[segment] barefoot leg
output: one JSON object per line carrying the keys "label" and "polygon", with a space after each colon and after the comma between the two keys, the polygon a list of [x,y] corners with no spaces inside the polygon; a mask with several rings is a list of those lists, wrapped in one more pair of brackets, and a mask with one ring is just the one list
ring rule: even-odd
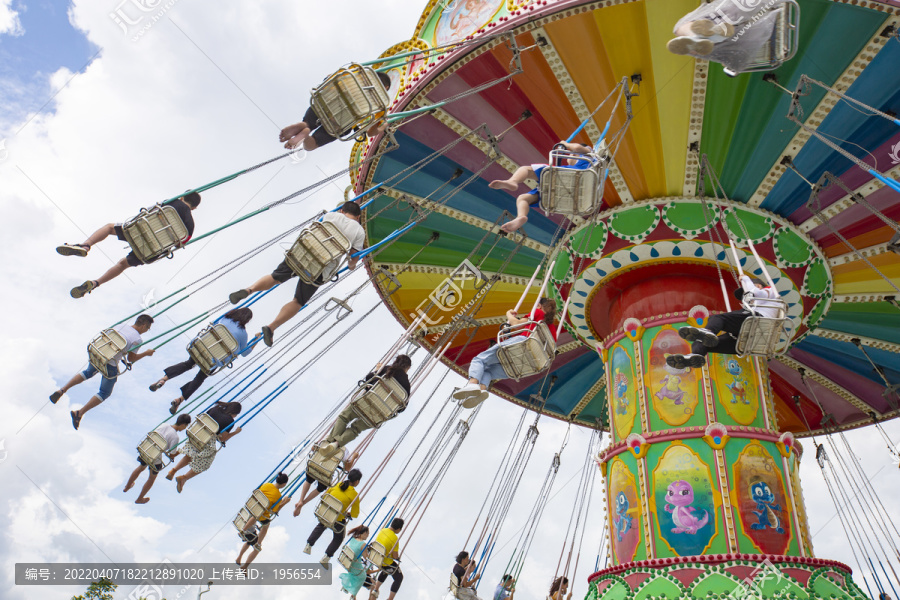
{"label": "barefoot leg", "polygon": [[494,189],[500,189],[513,192],[529,177],[534,178],[536,174],[531,166],[523,166],[518,168],[510,178],[506,180],[494,180],[488,186]]}
{"label": "barefoot leg", "polygon": [[527,216],[530,206],[530,200],[534,200],[535,196],[531,194],[523,194],[518,197],[516,202],[517,208],[517,217],[501,226],[502,230],[508,233],[514,232],[523,226],[527,221]]}

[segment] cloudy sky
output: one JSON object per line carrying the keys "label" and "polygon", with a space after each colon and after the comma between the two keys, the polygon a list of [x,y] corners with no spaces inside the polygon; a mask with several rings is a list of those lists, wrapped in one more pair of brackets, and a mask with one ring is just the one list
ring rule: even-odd
{"label": "cloudy sky", "polygon": [[[134,270],[79,302],[69,298],[67,289],[99,274],[122,254],[122,244],[110,239],[86,259],[62,258],[53,251],[58,243],[81,241],[100,224],[128,219],[137,209],[278,154],[277,131],[302,117],[310,88],[341,63],[371,58],[412,33],[421,8],[415,2],[346,0],[339,7],[292,1],[202,3],[190,0],[161,2],[111,1],[0,0],[0,205],[4,219],[0,263],[7,344],[2,347],[4,417],[0,423],[0,504],[7,520],[0,549],[2,598],[38,600],[70,597],[78,588],[15,588],[11,570],[15,562],[233,561],[239,545],[229,522],[248,494],[296,442],[300,441],[381,354],[401,329],[382,307],[227,446],[210,471],[190,482],[181,496],[161,477],[142,508],[120,490],[135,464],[135,446],[163,417],[177,389],[172,384],[153,395],[146,390],[166,365],[183,359],[186,337],[170,344],[121,379],[111,400],[85,417],[80,432],[73,431],[68,413],[96,392],[96,379],[74,389],[55,407],[46,396],[86,364],[85,345],[101,328],[138,309],[143,298],[160,297],[224,264],[247,248],[340,201],[347,178],[179,253],[173,261]],[[460,550],[521,412],[495,397],[485,406],[404,556],[406,579],[401,598],[432,599],[444,593],[453,556]],[[345,168],[350,146],[335,143],[298,162],[284,161],[207,193],[196,216],[199,233]],[[575,429],[564,453],[555,491],[520,581],[520,600],[544,598],[559,557],[590,435]],[[544,418],[531,462],[482,589],[493,588],[567,427]],[[855,565],[810,452],[802,470],[817,554]],[[156,326],[164,329],[193,317],[270,270],[280,259],[280,248],[272,248],[167,313]],[[874,431],[848,435],[887,504],[900,493],[900,476]],[[309,508],[297,519],[285,515],[272,525],[261,560],[303,561],[302,546],[314,520]],[[602,532],[599,480],[574,588],[577,597],[585,593],[584,577],[593,569]],[[371,473],[412,415],[406,414],[381,432],[359,466]],[[337,584],[329,589],[262,587],[253,594],[259,599],[342,597]],[[397,456],[402,464],[458,378],[451,374]],[[257,330],[289,297],[288,290],[277,290],[255,306]],[[370,495],[364,513],[385,493],[400,464],[391,464]],[[244,598],[240,588],[218,587],[204,599]],[[377,299],[368,291],[354,301],[359,314]],[[357,282],[349,278],[337,291],[346,294]],[[127,598],[133,589],[123,585],[115,598]],[[303,362],[299,360],[275,379],[274,384]],[[318,559],[327,540],[321,540],[312,557]],[[900,439],[900,427],[889,425],[894,440]]]}

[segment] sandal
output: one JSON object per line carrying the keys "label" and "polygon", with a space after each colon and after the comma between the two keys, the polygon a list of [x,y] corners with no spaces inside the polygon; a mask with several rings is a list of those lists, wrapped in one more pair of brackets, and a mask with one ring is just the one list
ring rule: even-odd
{"label": "sandal", "polygon": [[77,299],[82,297],[87,294],[91,293],[98,285],[95,281],[86,281],[81,285],[71,289],[70,292],[71,297]]}
{"label": "sandal", "polygon": [[154,392],[161,388],[167,382],[167,378],[165,379],[161,379],[148,387],[151,392]]}
{"label": "sandal", "polygon": [[178,400],[173,400],[170,406],[169,411],[171,415],[175,415],[177,412],[181,402],[177,401]]}
{"label": "sandal", "polygon": [[75,430],[79,429],[80,422],[82,418],[78,411],[69,411],[72,419],[72,423]]}
{"label": "sandal", "polygon": [[57,390],[51,394],[49,398],[52,403],[56,404],[62,396],[63,394],[61,391]]}

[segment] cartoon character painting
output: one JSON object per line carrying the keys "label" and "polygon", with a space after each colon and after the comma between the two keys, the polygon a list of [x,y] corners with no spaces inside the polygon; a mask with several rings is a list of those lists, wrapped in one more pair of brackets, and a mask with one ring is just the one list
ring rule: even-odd
{"label": "cartoon character painting", "polygon": [[626,415],[628,411],[628,399],[626,396],[628,389],[628,377],[620,371],[617,367],[615,371],[614,385],[615,399],[616,399],[615,408],[616,412],[621,415]]}
{"label": "cartoon character painting", "polygon": [[683,398],[686,392],[679,387],[682,380],[679,375],[684,374],[687,369],[675,369],[666,364],[665,369],[667,373],[660,382],[663,387],[656,392],[655,396],[660,400],[667,399],[673,401],[673,405],[684,405]]}
{"label": "cartoon character painting", "polygon": [[684,480],[678,480],[671,483],[667,489],[665,510],[671,513],[675,527],[671,529],[672,533],[685,533],[694,535],[709,522],[709,513],[704,510],[701,518],[694,514],[696,509],[692,505],[694,501],[694,492],[692,486]]}
{"label": "cartoon character painting", "polygon": [[462,39],[476,31],[489,22],[503,4],[505,0],[453,0],[443,4],[444,10],[435,28],[435,45],[442,45]]}
{"label": "cartoon character painting", "polygon": [[757,522],[750,524],[751,529],[757,530],[772,529],[780,533],[784,533],[784,529],[781,525],[781,521],[778,515],[782,508],[776,503],[776,498],[768,485],[763,481],[757,481],[750,486],[753,501],[756,505],[756,510],[751,511],[757,517]]}
{"label": "cartoon character painting", "polygon": [[629,513],[630,508],[630,504],[624,492],[620,491],[616,497],[616,513],[613,519],[615,530],[616,540],[621,543],[623,541],[625,534],[631,530],[633,526],[633,519]]}
{"label": "cartoon character painting", "polygon": [[732,395],[731,403],[735,404],[739,402],[748,405],[751,403],[747,398],[746,389],[746,381],[743,375],[743,370],[739,362],[733,359],[728,359],[726,365],[726,371],[734,380],[726,386],[731,391]]}

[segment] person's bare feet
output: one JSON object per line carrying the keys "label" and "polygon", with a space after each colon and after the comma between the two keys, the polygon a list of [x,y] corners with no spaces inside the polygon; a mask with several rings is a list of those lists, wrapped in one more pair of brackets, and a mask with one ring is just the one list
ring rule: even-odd
{"label": "person's bare feet", "polygon": [[500,226],[501,230],[507,233],[511,233],[514,232],[523,226],[527,221],[527,217],[518,217]]}
{"label": "person's bare feet", "polygon": [[292,137],[285,143],[284,148],[291,150],[295,149],[302,144],[309,134],[308,130],[304,129],[302,132]]}
{"label": "person's bare feet", "polygon": [[301,122],[289,126],[284,128],[280,131],[279,138],[279,142],[284,142],[295,136],[307,128],[306,122]]}
{"label": "person's bare feet", "polygon": [[298,502],[295,506],[293,513],[293,516],[296,517],[299,515],[302,509],[303,505],[302,503]]}
{"label": "person's bare feet", "polygon": [[127,493],[129,490],[133,488],[134,484],[135,483],[127,483],[123,490],[123,493]]}
{"label": "person's bare feet", "polygon": [[517,190],[519,184],[513,182],[509,180],[494,180],[489,183],[489,187],[493,189],[499,189],[507,191],[513,192]]}
{"label": "person's bare feet", "polygon": [[135,500],[136,505],[137,504],[145,504],[149,502],[149,498],[145,497],[142,497]]}

